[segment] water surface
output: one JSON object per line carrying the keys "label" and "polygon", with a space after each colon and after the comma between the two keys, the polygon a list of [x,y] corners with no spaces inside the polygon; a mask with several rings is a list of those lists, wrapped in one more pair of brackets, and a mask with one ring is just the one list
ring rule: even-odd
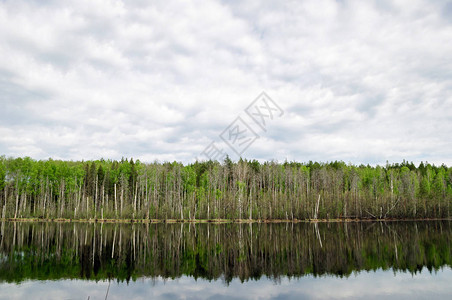
{"label": "water surface", "polygon": [[267,299],[378,298],[382,297],[398,299],[452,298],[452,221],[432,221],[428,222],[379,222],[298,224],[123,224],[35,223],[2,223],[0,249],[0,299],[104,299],[108,290],[108,299]]}

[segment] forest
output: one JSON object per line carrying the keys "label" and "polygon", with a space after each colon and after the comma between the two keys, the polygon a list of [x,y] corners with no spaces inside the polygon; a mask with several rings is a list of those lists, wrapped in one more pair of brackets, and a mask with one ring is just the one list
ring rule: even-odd
{"label": "forest", "polygon": [[203,220],[292,220],[333,219],[407,219],[450,218],[452,198],[452,168],[445,165],[437,166],[427,163],[421,163],[417,166],[406,161],[383,166],[353,165],[338,161],[325,163],[313,162],[287,162],[280,163],[273,161],[261,163],[255,160],[241,160],[234,162],[227,158],[223,162],[213,161],[197,162],[185,165],[177,162],[163,162],[143,163],[134,159],[84,161],[36,160],[28,157],[20,158],[8,158],[0,155],[0,211],[2,219],[17,219],[21,218],[98,220],[103,219],[164,220],[190,221]]}

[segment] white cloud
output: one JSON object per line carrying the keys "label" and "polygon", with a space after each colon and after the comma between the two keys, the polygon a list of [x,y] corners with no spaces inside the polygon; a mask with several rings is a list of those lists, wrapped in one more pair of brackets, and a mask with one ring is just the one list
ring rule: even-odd
{"label": "white cloud", "polygon": [[152,1],[99,1],[64,2],[16,1],[0,1],[0,153],[13,156],[31,155],[36,158],[57,157],[67,159],[118,158],[126,156],[152,161],[156,159],[190,161],[225,129],[263,89],[286,111],[281,119],[270,124],[268,133],[260,132],[262,138],[248,149],[244,156],[257,159],[338,160],[362,163],[408,160],[452,164],[452,143],[450,137],[452,130],[452,43],[451,9],[447,1],[393,1],[389,2],[325,1],[282,2],[278,1]]}

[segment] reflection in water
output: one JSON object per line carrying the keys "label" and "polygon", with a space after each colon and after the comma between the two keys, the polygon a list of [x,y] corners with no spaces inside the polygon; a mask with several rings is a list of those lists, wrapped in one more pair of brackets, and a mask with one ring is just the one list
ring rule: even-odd
{"label": "reflection in water", "polygon": [[381,270],[407,271],[413,275],[424,268],[430,271],[452,266],[452,227],[450,221],[426,222],[380,222],[300,224],[283,223],[279,224],[105,224],[53,223],[2,223],[0,249],[0,282],[21,282],[25,280],[85,279],[95,280],[113,279],[119,282],[134,280],[141,277],[172,279],[188,276],[193,278],[220,279],[227,283],[252,279],[259,279],[264,275],[274,280],[303,276],[311,278],[326,274],[339,278],[348,277],[353,271],[372,270]]}
{"label": "reflection in water", "polygon": [[191,299],[195,300],[206,299],[288,299],[298,300],[303,299],[379,299],[451,299],[452,291],[451,279],[452,275],[452,268],[445,269],[431,274],[426,270],[412,275],[408,273],[399,273],[393,274],[389,271],[364,272],[344,278],[333,276],[315,276],[309,275],[295,279],[283,277],[275,285],[273,280],[264,277],[258,281],[251,280],[243,283],[238,279],[233,279],[227,286],[221,281],[210,281],[183,276],[177,279],[145,278],[129,282],[112,282],[110,286],[108,281],[65,280],[53,281],[24,281],[20,285],[3,283],[0,287],[0,299],[89,299],[104,299],[109,288],[108,299]]}

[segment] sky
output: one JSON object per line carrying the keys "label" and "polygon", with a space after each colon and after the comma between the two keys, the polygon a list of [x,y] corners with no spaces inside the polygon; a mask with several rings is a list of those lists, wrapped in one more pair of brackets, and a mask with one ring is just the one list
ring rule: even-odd
{"label": "sky", "polygon": [[45,1],[0,0],[0,155],[73,160],[134,158],[146,162],[175,160],[185,163],[227,154],[234,160],[240,158],[285,161],[342,161],[355,164],[380,164],[407,161],[452,165],[452,1],[350,1],[344,0],[276,1],[112,1],[99,0]]}

